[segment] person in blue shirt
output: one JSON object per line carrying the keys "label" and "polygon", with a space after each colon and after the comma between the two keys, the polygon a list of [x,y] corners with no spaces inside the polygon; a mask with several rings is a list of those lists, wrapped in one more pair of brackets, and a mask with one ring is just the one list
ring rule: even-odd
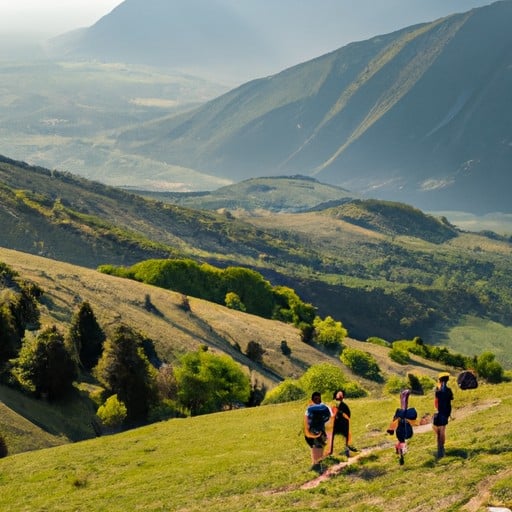
{"label": "person in blue shirt", "polygon": [[316,391],[312,394],[311,399],[304,416],[304,434],[306,442],[311,449],[312,470],[320,470],[320,461],[324,458],[324,453],[328,438],[326,431],[326,425],[330,422],[333,415],[331,408],[322,402],[321,393]]}

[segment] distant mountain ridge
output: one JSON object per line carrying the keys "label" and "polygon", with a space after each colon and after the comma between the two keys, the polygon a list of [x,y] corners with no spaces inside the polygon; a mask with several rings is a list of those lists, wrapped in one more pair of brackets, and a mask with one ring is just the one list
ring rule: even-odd
{"label": "distant mountain ridge", "polygon": [[[126,0],[90,27],[65,34],[51,41],[49,46],[57,56],[161,66],[184,70],[196,74],[237,79],[237,82],[277,72],[287,67],[336,49],[350,41],[364,39],[374,34],[385,32],[414,23],[431,20],[448,14],[487,4],[491,0],[450,0],[449,6],[445,0],[381,0],[377,6],[373,0],[359,0],[356,4],[342,0],[323,0],[319,3],[308,0],[132,0]],[[369,8],[374,12],[375,17],[368,17]]]}
{"label": "distant mountain ridge", "polygon": [[508,122],[512,114],[509,93],[512,87],[511,59],[512,51],[512,1],[504,0],[491,5],[350,45],[271,77],[247,83],[191,112],[155,122],[124,133],[119,139],[120,146],[125,150],[185,166],[207,174],[238,180],[264,175],[303,174],[373,197],[406,202],[427,210],[464,210],[476,213],[511,210],[508,192],[511,184],[512,141]]}

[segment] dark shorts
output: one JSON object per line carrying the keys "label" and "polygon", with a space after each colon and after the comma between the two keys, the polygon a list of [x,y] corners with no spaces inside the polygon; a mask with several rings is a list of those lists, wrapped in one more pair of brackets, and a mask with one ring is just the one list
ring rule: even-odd
{"label": "dark shorts", "polygon": [[323,448],[326,446],[327,440],[327,435],[323,432],[319,437],[313,438],[305,436],[305,439],[308,445],[312,448]]}
{"label": "dark shorts", "polygon": [[440,413],[435,413],[433,417],[433,425],[436,426],[444,426],[448,424],[448,417]]}

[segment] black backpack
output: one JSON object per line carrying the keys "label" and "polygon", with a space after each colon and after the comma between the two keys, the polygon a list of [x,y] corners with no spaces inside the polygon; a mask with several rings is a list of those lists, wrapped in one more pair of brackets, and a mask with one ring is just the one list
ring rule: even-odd
{"label": "black backpack", "polygon": [[467,370],[460,373],[457,378],[457,383],[460,389],[465,390],[470,389],[474,389],[478,387],[478,383],[477,378],[474,372],[470,370]]}

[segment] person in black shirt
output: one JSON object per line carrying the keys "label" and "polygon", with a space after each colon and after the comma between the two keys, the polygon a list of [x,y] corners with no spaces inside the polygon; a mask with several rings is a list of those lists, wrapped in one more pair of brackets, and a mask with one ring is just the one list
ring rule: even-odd
{"label": "person in black shirt", "polygon": [[342,452],[348,457],[350,455],[350,451],[357,452],[358,450],[351,443],[350,421],[351,413],[350,409],[344,401],[344,394],[343,390],[337,390],[333,395],[334,400],[338,401],[338,403],[332,407],[335,415],[334,421],[332,445],[334,440],[334,436],[337,435],[344,437],[344,448]]}
{"label": "person in black shirt", "polygon": [[437,458],[442,458],[445,454],[445,450],[446,426],[451,415],[452,407],[451,403],[454,398],[452,390],[448,387],[447,383],[449,379],[449,373],[440,373],[438,383],[435,393],[435,407],[437,411],[434,415],[433,420],[433,429],[436,434],[437,444]]}

